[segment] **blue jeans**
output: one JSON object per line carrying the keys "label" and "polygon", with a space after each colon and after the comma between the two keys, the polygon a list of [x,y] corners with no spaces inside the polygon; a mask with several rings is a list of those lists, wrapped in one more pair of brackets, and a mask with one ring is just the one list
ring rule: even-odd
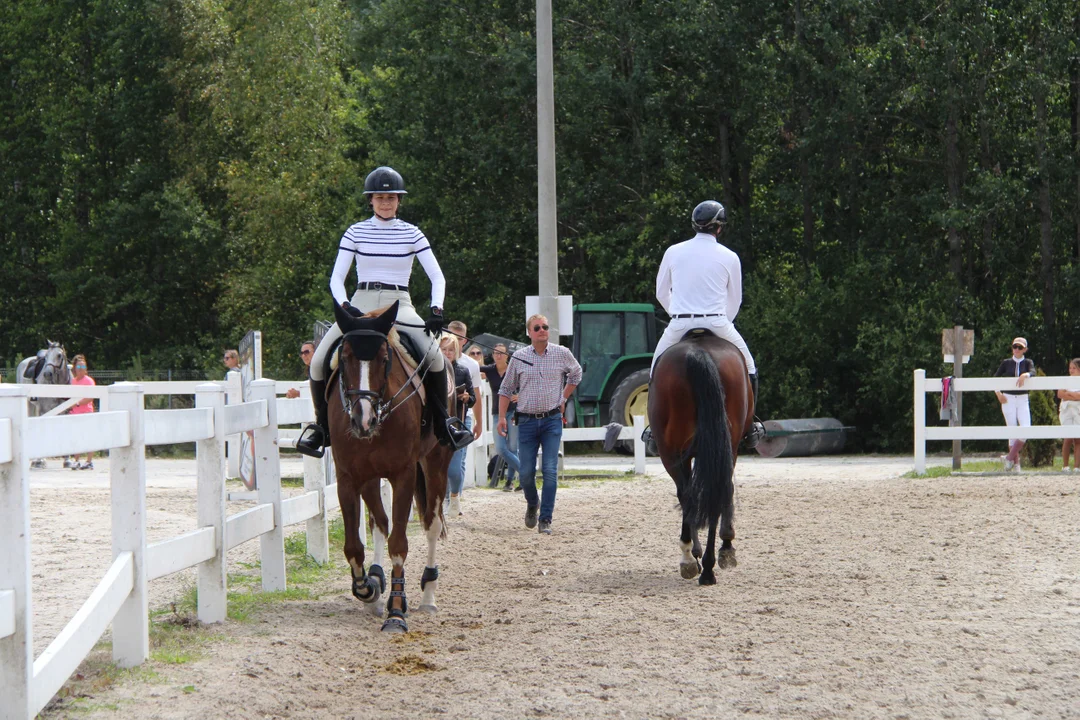
{"label": "blue jeans", "polygon": [[498,416],[493,416],[492,428],[496,428],[495,437],[495,452],[504,459],[507,469],[506,475],[507,483],[511,483],[520,471],[520,462],[517,454],[518,446],[518,427],[513,424],[513,412],[507,412],[507,437],[504,437],[497,432]]}
{"label": "blue jeans", "polygon": [[[520,482],[529,506],[534,507],[539,504],[539,521],[550,522],[552,519],[557,487],[558,453],[563,429],[562,416],[557,414],[544,419],[522,418],[518,427],[520,474]],[[537,452],[539,448],[543,449],[542,484],[542,498],[538,497],[535,480]]]}
{"label": "blue jeans", "polygon": [[[469,445],[457,450],[452,457],[448,471],[449,487],[450,493],[456,495],[461,493],[463,487],[466,465],[466,455]],[[470,412],[466,417],[464,423],[467,429],[471,430],[473,425],[473,417]]]}

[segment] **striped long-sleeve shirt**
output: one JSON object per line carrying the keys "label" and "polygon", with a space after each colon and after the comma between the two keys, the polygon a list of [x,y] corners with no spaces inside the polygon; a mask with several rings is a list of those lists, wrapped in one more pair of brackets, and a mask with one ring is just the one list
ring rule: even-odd
{"label": "striped long-sleeve shirt", "polygon": [[355,263],[358,282],[378,282],[408,287],[414,259],[419,260],[431,282],[431,306],[443,307],[445,292],[445,279],[428,240],[416,226],[399,219],[385,221],[373,216],[348,228],[340,241],[338,254],[330,281],[330,290],[339,304],[349,299],[344,284],[351,267]]}

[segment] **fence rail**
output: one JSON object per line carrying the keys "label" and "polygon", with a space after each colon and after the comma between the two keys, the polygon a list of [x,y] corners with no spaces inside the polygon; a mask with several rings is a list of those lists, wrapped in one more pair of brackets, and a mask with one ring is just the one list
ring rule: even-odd
{"label": "fence rail", "polygon": [[[326,483],[324,462],[305,463],[305,493],[290,499],[282,498],[278,449],[278,406],[284,402],[289,420],[304,420],[303,402],[276,398],[276,383],[267,379],[252,382],[249,402],[225,405],[226,386],[204,382],[190,389],[196,397],[196,409],[145,411],[145,387],[128,382],[92,389],[109,409],[92,415],[28,418],[26,386],[0,386],[0,548],[0,682],[0,720],[32,718],[45,706],[111,625],[114,662],[123,667],[138,665],[149,657],[149,623],[146,587],[149,581],[189,568],[197,568],[198,618],[207,623],[224,621],[227,611],[226,552],[258,537],[264,590],[286,589],[284,527],[307,521],[309,552],[320,562],[328,560],[327,513],[337,508],[336,488]],[[29,490],[31,458],[107,450],[110,455],[113,563],[80,609],[38,658],[33,657]],[[153,544],[146,541],[145,448],[150,444],[196,442],[197,529]],[[226,518],[224,437],[229,432],[254,431],[256,470],[259,480],[258,505]]]}
{"label": "fence rail", "polygon": [[[926,425],[926,395],[943,392],[942,378],[927,378],[925,370],[917,369],[914,373],[914,411],[913,415],[914,435],[914,471],[919,474],[926,473],[926,442],[941,440],[995,440],[1080,438],[1080,425],[1030,426],[1023,427],[1006,425],[938,427]],[[953,390],[959,393],[1016,390],[1016,378],[960,378],[953,380]],[[1073,389],[1077,387],[1077,379],[1069,376],[1030,377],[1023,386],[1024,390],[1044,390]]]}

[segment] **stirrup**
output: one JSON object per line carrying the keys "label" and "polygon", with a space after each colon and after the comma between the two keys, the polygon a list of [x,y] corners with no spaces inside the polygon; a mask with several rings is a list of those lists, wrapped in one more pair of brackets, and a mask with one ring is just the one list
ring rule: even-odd
{"label": "stirrup", "polygon": [[305,428],[296,442],[295,449],[300,453],[315,458],[321,458],[324,456],[325,434],[321,427],[316,424],[312,423]]}
{"label": "stirrup", "polygon": [[744,439],[744,444],[746,448],[752,450],[756,448],[760,440],[766,436],[766,430],[762,422],[755,419],[747,432]]}
{"label": "stirrup", "polygon": [[460,419],[452,417],[446,420],[445,428],[449,444],[454,450],[460,450],[475,440],[472,432],[467,429]]}
{"label": "stirrup", "polygon": [[653,434],[652,433],[651,426],[644,429],[640,439],[646,444],[646,452],[655,456],[659,454]]}

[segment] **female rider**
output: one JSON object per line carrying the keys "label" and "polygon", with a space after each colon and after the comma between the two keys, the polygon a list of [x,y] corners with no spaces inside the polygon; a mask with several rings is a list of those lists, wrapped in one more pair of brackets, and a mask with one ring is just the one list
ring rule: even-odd
{"label": "female rider", "polygon": [[[396,217],[402,197],[406,192],[402,176],[390,167],[378,167],[365,179],[364,194],[368,196],[375,215],[348,228],[342,238],[329,285],[336,303],[364,314],[399,302],[396,324],[398,332],[409,335],[418,347],[426,349],[422,363],[428,365],[424,380],[428,403],[432,407],[436,434],[442,444],[456,448],[465,447],[473,437],[460,421],[449,417],[447,406],[448,391],[443,356],[435,339],[441,334],[443,323],[442,307],[445,293],[445,279],[427,239],[417,227]],[[325,358],[342,334],[336,323],[326,334],[316,350],[310,366],[311,393],[316,412],[316,422],[307,426],[295,446],[299,452],[314,457],[322,457],[324,447],[329,445],[327,415]],[[408,287],[414,259],[419,260],[431,282],[430,316],[426,322],[419,317],[412,303]],[[358,284],[351,300],[347,300],[344,280],[355,263]]]}

